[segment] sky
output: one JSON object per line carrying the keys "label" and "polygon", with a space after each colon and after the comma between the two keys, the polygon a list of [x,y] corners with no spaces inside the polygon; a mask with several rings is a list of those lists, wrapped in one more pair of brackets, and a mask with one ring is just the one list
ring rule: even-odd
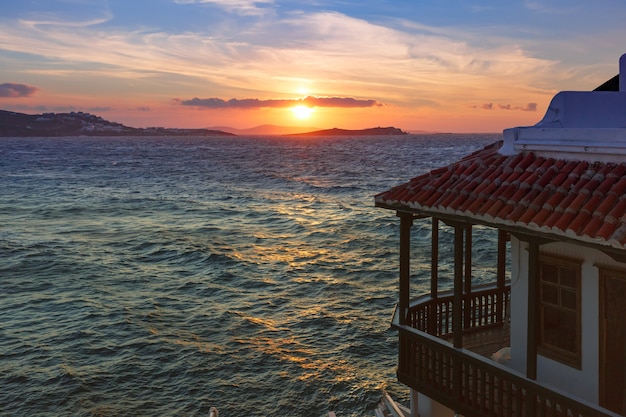
{"label": "sky", "polygon": [[0,7],[0,109],[32,114],[83,111],[134,127],[155,126],[189,128],[225,126],[243,129],[265,124],[327,128],[358,129],[389,125],[408,131],[465,132],[500,132],[507,127],[533,125],[541,119],[554,93],[564,90],[591,90],[617,74],[619,56],[626,52],[626,3],[622,0],[504,0],[338,0],[2,0]]}

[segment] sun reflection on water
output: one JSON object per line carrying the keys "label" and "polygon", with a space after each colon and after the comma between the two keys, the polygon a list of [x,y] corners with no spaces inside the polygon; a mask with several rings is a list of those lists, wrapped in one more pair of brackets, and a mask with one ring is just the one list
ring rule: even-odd
{"label": "sun reflection on water", "polygon": [[[250,349],[257,351],[262,355],[275,357],[281,363],[285,366],[289,364],[294,364],[302,370],[296,374],[296,380],[303,381],[311,379],[319,379],[329,373],[336,376],[334,381],[349,381],[355,378],[356,371],[353,365],[344,359],[335,357],[331,358],[326,357],[312,348],[303,345],[293,338],[264,338],[244,339],[236,340]],[[293,374],[288,373],[288,371],[282,370],[282,375],[289,378],[293,378]]]}

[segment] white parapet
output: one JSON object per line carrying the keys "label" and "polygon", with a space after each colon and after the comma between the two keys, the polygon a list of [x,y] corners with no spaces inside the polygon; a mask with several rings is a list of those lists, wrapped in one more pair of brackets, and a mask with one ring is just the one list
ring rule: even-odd
{"label": "white parapet", "polygon": [[560,92],[554,96],[542,120],[533,126],[511,128],[504,131],[504,144],[500,152],[507,155],[523,152],[532,151],[543,156],[594,161],[621,162],[626,154],[626,53],[620,57],[620,91],[568,91]]}

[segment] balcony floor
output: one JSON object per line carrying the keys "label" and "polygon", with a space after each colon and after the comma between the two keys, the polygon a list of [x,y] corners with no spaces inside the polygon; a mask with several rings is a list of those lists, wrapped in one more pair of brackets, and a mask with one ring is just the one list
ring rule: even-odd
{"label": "balcony floor", "polygon": [[[499,325],[465,332],[463,335],[463,348],[467,349],[484,357],[491,358],[493,354],[503,348],[510,346],[510,329],[504,325]],[[453,335],[450,334],[443,337],[443,339],[451,343],[453,342]]]}

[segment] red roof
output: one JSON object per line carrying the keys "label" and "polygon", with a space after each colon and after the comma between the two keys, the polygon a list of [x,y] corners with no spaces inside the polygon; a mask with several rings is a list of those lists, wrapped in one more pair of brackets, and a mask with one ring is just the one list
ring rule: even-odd
{"label": "red roof", "polygon": [[513,226],[626,249],[626,163],[588,162],[546,158],[531,152],[506,156],[499,153],[501,142],[497,142],[448,166],[434,170],[375,196],[377,206],[432,215],[442,214],[458,216],[488,224]]}

